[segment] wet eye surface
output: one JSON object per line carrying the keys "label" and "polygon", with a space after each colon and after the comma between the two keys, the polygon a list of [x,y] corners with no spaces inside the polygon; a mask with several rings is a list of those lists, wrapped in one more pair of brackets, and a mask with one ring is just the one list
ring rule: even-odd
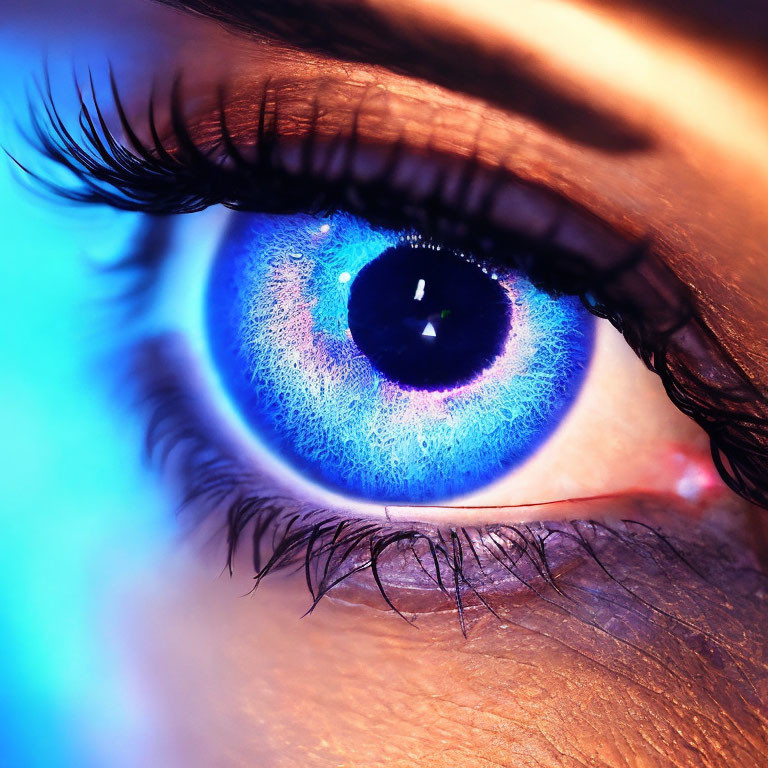
{"label": "wet eye surface", "polygon": [[323,219],[306,215],[241,215],[234,219],[211,268],[206,295],[206,327],[211,358],[235,407],[257,441],[294,470],[330,490],[368,502],[441,502],[475,491],[505,475],[529,458],[555,430],[578,396],[593,351],[594,321],[575,297],[555,298],[537,289],[521,275],[423,239],[415,232],[377,229],[361,218],[340,212]]}

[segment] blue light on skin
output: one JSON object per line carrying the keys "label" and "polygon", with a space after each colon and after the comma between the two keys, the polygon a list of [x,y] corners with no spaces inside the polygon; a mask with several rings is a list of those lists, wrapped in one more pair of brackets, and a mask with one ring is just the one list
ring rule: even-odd
{"label": "blue light on skin", "polygon": [[[144,577],[159,590],[169,545],[166,500],[159,495],[157,481],[147,478],[136,461],[141,425],[117,410],[108,390],[113,382],[99,364],[99,352],[110,353],[113,341],[106,304],[98,304],[108,292],[92,267],[94,258],[107,260],[120,253],[136,228],[136,217],[95,208],[79,209],[24,192],[11,175],[9,163],[0,161],[0,232],[2,236],[0,296],[4,328],[0,383],[2,495],[0,514],[0,763],[11,768],[119,768],[145,764],[140,761],[141,745],[154,739],[152,710],[136,700],[129,669],[115,654],[115,638],[109,636],[108,613],[119,609],[119,585]],[[35,166],[13,123],[25,114],[27,74],[38,75],[47,52],[63,117],[76,119],[71,86],[71,52],[76,51],[81,62],[94,65],[98,89],[100,67],[107,59],[120,70],[124,61],[154,67],[153,51],[170,60],[168,41],[154,42],[143,26],[126,24],[122,13],[135,4],[102,0],[73,0],[67,3],[10,3],[3,10],[4,27],[0,35],[0,144]],[[64,41],[65,56],[52,56],[50,41]],[[141,85],[151,78],[125,77],[143,96]],[[178,35],[179,25],[157,26]],[[135,3],[143,14],[156,5]]]}
{"label": "blue light on skin", "polygon": [[[115,407],[99,354],[108,354],[113,340],[94,260],[118,255],[136,228],[137,217],[102,209],[79,209],[23,190],[4,156],[0,160],[0,224],[2,271],[0,305],[3,309],[2,360],[0,364],[0,471],[2,490],[0,518],[0,762],[6,768],[81,768],[130,765],[130,744],[139,747],[151,726],[138,706],[121,660],[114,656],[108,624],[121,584],[154,568],[153,559],[170,536],[156,485],[141,469],[137,455],[138,425]],[[116,42],[85,25],[80,32],[66,26],[65,15],[83,20],[70,3],[61,15],[29,3],[3,9],[6,34],[0,34],[0,144],[31,165],[42,170],[21,139],[14,121],[25,117],[27,77],[39,74],[47,52],[62,114],[76,117],[70,55],[58,59],[45,44],[45,34],[62,37],[85,56],[89,43],[105,45],[94,60],[104,62],[104,49],[119,65],[123,51]],[[106,2],[97,7],[107,19]]]}
{"label": "blue light on skin", "polygon": [[[578,394],[593,349],[593,319],[573,297],[551,298],[514,273],[494,274],[514,305],[507,345],[494,363],[471,383],[437,392],[399,386],[374,368],[352,339],[346,313],[350,290],[359,271],[388,248],[400,243],[405,234],[373,229],[365,220],[337,213],[326,221],[304,215],[288,216],[243,215],[235,217],[212,268],[207,299],[207,324],[211,355],[236,408],[259,442],[291,469],[325,489],[361,501],[381,503],[441,503],[483,488],[521,465],[553,433]],[[421,332],[424,337],[436,337],[436,327],[429,321]],[[419,280],[413,300],[419,301],[426,287]]]}

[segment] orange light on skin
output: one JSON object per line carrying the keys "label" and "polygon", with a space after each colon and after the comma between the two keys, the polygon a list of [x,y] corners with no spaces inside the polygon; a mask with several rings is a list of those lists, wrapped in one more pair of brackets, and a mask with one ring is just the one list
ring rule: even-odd
{"label": "orange light on skin", "polygon": [[[595,101],[636,116],[656,115],[648,124],[677,125],[712,142],[768,172],[768,88],[749,65],[738,60],[736,55],[681,35],[656,21],[630,24],[611,10],[565,0],[539,0],[535,3],[511,3],[507,0],[490,0],[469,6],[462,0],[435,0],[407,5],[401,0],[397,11],[425,23],[427,18],[441,18],[441,25],[461,39],[470,35],[501,54],[505,49],[522,51],[557,83],[569,83]],[[392,6],[391,0],[377,0],[381,5]],[[714,111],[712,105],[728,105]]]}

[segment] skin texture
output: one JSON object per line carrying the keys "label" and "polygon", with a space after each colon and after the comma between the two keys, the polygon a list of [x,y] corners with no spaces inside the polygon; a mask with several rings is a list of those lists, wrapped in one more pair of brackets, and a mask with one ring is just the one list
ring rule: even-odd
{"label": "skin texture", "polygon": [[[301,576],[268,582],[254,597],[236,598],[248,584],[214,583],[203,579],[180,592],[150,599],[137,609],[139,626],[152,628],[133,651],[150,677],[164,681],[157,688],[165,733],[176,735],[182,756],[195,764],[302,766],[445,766],[464,764],[483,766],[759,766],[764,752],[765,648],[761,617],[765,610],[765,595],[743,594],[761,581],[740,570],[712,565],[709,584],[673,558],[657,557],[658,569],[644,564],[642,574],[631,581],[632,596],[602,576],[593,564],[581,563],[561,580],[567,598],[550,591],[494,600],[499,619],[482,609],[469,611],[469,638],[463,639],[450,610],[418,615],[415,628],[378,605],[349,604],[328,598],[309,619],[299,619],[309,603]],[[623,567],[630,568],[632,556],[623,551]],[[193,722],[205,722],[204,728],[187,731]],[[124,613],[131,622],[134,608]]]}
{"label": "skin texture", "polygon": [[[118,649],[156,711],[158,738],[148,746],[148,765],[372,768],[376,766],[571,768],[747,768],[763,765],[768,746],[768,668],[764,522],[752,508],[721,490],[690,518],[668,509],[677,550],[619,545],[608,537],[596,542],[603,568],[585,552],[558,574],[560,592],[539,582],[530,590],[492,595],[495,617],[477,605],[467,607],[467,637],[462,636],[452,604],[416,593],[408,603],[416,628],[396,615],[364,583],[352,583],[303,619],[310,602],[301,573],[268,579],[253,597],[247,552],[235,561],[235,578],[215,578],[222,562],[220,549],[202,554],[198,539],[187,543],[151,582],[128,585],[108,619]],[[714,34],[704,42],[685,36],[678,25],[658,15],[599,16],[595,6],[548,2],[526,16],[507,13],[505,4],[484,0],[468,11],[461,2],[378,2],[373,5],[394,29],[428,27],[439,17],[441,34],[493,53],[508,66],[523,61],[529,73],[590,108],[615,116],[633,137],[643,137],[643,148],[616,152],[568,135],[539,115],[519,116],[520,104],[486,103],[504,92],[503,68],[490,87],[467,94],[482,63],[463,59],[464,79],[453,90],[448,69],[431,86],[410,79],[408,62],[395,75],[380,68],[392,53],[379,52],[369,64],[341,64],[325,51],[299,54],[272,43],[229,37],[207,21],[169,25],[168,43],[198,88],[229,69],[235,73],[233,132],[247,132],[252,87],[266,67],[312,86],[319,74],[333,80],[326,129],[331,136],[372,83],[376,94],[365,131],[402,135],[417,148],[429,145],[456,161],[475,153],[488,169],[504,168],[526,182],[542,184],[626,238],[652,237],[662,260],[693,294],[701,323],[718,340],[720,358],[753,388],[735,410],[761,406],[768,388],[765,244],[768,240],[764,203],[768,190],[768,93],[763,65],[729,38],[726,50]],[[713,351],[694,345],[678,358],[710,371]],[[145,11],[148,29],[176,16]],[[600,56],[607,49],[619,52],[609,67]],[[723,543],[728,528],[739,545]]]}

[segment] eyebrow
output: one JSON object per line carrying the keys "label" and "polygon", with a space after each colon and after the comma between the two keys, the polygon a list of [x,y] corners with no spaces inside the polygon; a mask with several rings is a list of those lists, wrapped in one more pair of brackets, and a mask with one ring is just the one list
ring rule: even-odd
{"label": "eyebrow", "polygon": [[381,66],[395,73],[426,80],[437,85],[480,98],[506,110],[524,115],[570,141],[594,147],[608,153],[625,153],[649,150],[653,144],[651,136],[619,115],[602,109],[544,77],[523,54],[506,47],[503,51],[490,49],[468,36],[452,35],[438,25],[414,24],[376,7],[354,0],[174,0],[157,0],[163,4],[210,18],[237,32],[257,36],[344,61]]}
{"label": "eyebrow", "polygon": [[589,0],[598,8],[609,8],[614,12],[622,9],[630,14],[650,14],[664,19],[667,23],[676,27],[689,36],[717,43],[736,45],[743,51],[747,50],[765,65],[767,59],[766,50],[768,43],[768,15],[765,10],[765,0],[730,0],[725,11],[723,0]]}

